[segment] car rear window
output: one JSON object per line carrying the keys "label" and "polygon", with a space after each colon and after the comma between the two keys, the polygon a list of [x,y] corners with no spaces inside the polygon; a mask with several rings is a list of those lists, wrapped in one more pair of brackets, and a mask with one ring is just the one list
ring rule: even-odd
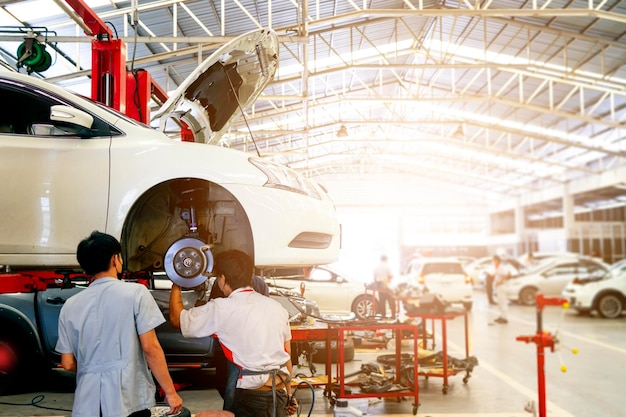
{"label": "car rear window", "polygon": [[439,274],[463,274],[465,273],[461,264],[457,263],[449,262],[451,263],[435,263],[425,264],[422,271],[422,274],[425,275],[438,273]]}

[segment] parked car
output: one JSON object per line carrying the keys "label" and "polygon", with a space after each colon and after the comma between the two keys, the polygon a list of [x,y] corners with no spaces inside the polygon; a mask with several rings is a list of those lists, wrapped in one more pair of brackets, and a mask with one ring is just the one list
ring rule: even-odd
{"label": "parked car", "polygon": [[463,305],[467,311],[471,310],[473,303],[473,291],[471,278],[464,270],[462,262],[456,259],[450,258],[425,258],[417,258],[412,261],[408,273],[404,278],[409,282],[415,283],[424,292],[439,294],[443,300],[452,304],[459,303]]}
{"label": "parked car", "polygon": [[531,268],[539,264],[543,261],[547,259],[560,257],[567,256],[579,256],[579,254],[572,252],[539,252],[525,253],[517,257],[517,261],[521,264],[527,266],[525,267]]}
{"label": "parked car", "polygon": [[473,285],[484,285],[484,277],[482,276],[484,271],[488,271],[493,265],[493,261],[491,255],[486,257],[478,258],[465,265],[465,270],[469,277],[471,278]]}
{"label": "parked car", "polygon": [[562,293],[562,297],[568,300],[570,307],[581,314],[587,314],[593,311],[597,311],[600,316],[606,318],[617,318],[621,316],[626,309],[626,259],[612,265],[609,271],[601,277],[594,277],[583,279],[575,279],[566,286]]}
{"label": "parked car", "polygon": [[302,290],[305,297],[316,302],[322,314],[343,316],[352,314],[359,319],[372,316],[373,306],[373,291],[366,292],[366,283],[358,280],[334,269],[330,266],[318,266],[311,268],[300,268],[288,270],[283,269],[271,271],[271,277],[266,277],[266,281],[271,288],[298,292]]}
{"label": "parked car", "polygon": [[565,256],[549,258],[538,264],[535,268],[530,270],[525,274],[509,279],[506,283],[506,292],[508,299],[524,305],[535,305],[536,293],[540,292],[546,296],[560,296],[566,285],[574,279],[584,279],[603,276],[609,269],[609,265],[595,258],[580,256]]}
{"label": "parked car", "polygon": [[[77,243],[95,229],[116,236],[122,242],[124,265],[131,271],[165,271],[171,277],[200,281],[212,265],[213,254],[235,248],[247,252],[257,266],[283,266],[323,264],[336,261],[339,251],[340,231],[333,203],[322,187],[289,168],[243,152],[205,143],[183,142],[172,139],[105,106],[74,94],[40,79],[0,67],[1,125],[7,124],[10,131],[0,133],[0,213],[0,264],[10,266],[13,271],[30,269],[78,268],[75,253]],[[183,122],[202,134],[201,142],[209,142],[225,128],[233,115],[252,101],[271,79],[277,66],[277,37],[272,31],[258,30],[237,38],[211,55],[179,88],[162,109],[162,117]],[[210,75],[228,66],[229,78]]]}

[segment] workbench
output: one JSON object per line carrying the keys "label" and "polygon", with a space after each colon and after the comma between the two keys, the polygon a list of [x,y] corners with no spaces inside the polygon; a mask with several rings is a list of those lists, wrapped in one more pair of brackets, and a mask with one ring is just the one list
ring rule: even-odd
{"label": "workbench", "polygon": [[311,325],[291,325],[292,342],[311,342],[322,341],[326,343],[327,356],[325,366],[325,378],[319,377],[303,378],[312,385],[325,385],[324,395],[328,397],[332,396],[333,385],[332,370],[332,341],[335,341],[339,347],[339,333],[336,328],[325,323],[320,322],[316,322]]}
{"label": "workbench", "polygon": [[[469,358],[468,316],[468,315],[467,311],[455,312],[437,314],[407,314],[408,317],[414,318],[418,318],[424,321],[424,330],[427,326],[427,321],[431,321],[432,347],[433,351],[435,347],[436,321],[440,321],[441,325],[442,354],[443,368],[431,369],[424,368],[418,372],[427,378],[431,377],[443,377],[443,385],[442,390],[443,394],[447,394],[448,388],[448,376],[457,375],[458,371],[449,368],[448,361],[447,336],[447,321],[460,317],[464,318],[465,359]],[[423,334],[422,347],[428,350],[426,331]],[[466,374],[462,381],[466,384],[471,376],[471,371],[464,371]]]}

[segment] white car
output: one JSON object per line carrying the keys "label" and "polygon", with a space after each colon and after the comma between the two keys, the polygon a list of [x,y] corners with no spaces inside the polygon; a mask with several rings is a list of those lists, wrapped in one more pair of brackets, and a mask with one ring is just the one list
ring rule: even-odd
{"label": "white car", "polygon": [[[0,69],[0,126],[7,125],[9,131],[0,133],[0,214],[0,264],[16,269],[78,268],[75,253],[78,242],[96,229],[121,239],[125,268],[129,271],[163,271],[192,287],[205,279],[212,266],[213,254],[236,248],[249,254],[257,266],[299,266],[335,262],[339,255],[340,230],[333,203],[322,187],[288,168],[242,152],[210,144],[176,141],[111,109],[34,77]],[[270,80],[276,68],[277,41],[274,32],[259,30],[240,38],[210,56],[185,84],[192,92],[182,89],[166,103],[167,117],[176,119],[203,131],[200,142],[208,142],[238,109],[226,91],[223,77],[210,78],[206,75],[227,65],[243,104],[247,105]],[[184,117],[170,105],[183,102]],[[259,69],[259,60],[263,61],[264,70]],[[203,116],[198,114],[201,108],[207,110]],[[197,122],[190,120],[195,113]]]}
{"label": "white car", "polygon": [[366,291],[366,283],[357,280],[335,270],[328,266],[319,266],[305,270],[301,268],[290,271],[280,271],[274,272],[272,277],[266,277],[266,282],[272,287],[301,293],[305,297],[316,302],[322,314],[344,316],[352,314],[360,319],[372,316],[373,308],[373,294],[372,290]]}
{"label": "white car", "polygon": [[453,258],[431,258],[426,257],[414,259],[411,263],[408,275],[403,278],[416,285],[424,292],[428,292],[440,295],[443,300],[452,304],[459,303],[463,305],[467,311],[471,310],[473,303],[473,290],[471,277],[465,272],[462,262]]}
{"label": "white car", "polygon": [[608,273],[599,278],[579,279],[575,279],[566,286],[562,293],[562,297],[568,300],[570,307],[582,314],[586,314],[596,310],[600,316],[606,318],[619,318],[626,309],[626,259],[612,265]]}
{"label": "white car", "polygon": [[491,256],[479,258],[474,260],[465,265],[465,270],[468,275],[471,278],[473,285],[484,285],[484,276],[485,272],[490,270],[493,266],[493,260]]}
{"label": "white car", "polygon": [[525,274],[509,279],[506,283],[506,293],[508,299],[526,305],[534,305],[537,292],[549,297],[560,296],[566,285],[574,279],[584,279],[596,276],[602,276],[609,270],[609,265],[595,258],[579,255],[581,256],[565,256],[546,259]]}

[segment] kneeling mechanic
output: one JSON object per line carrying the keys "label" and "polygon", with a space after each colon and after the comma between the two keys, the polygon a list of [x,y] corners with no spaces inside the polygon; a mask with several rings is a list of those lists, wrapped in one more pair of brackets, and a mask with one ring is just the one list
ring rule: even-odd
{"label": "kneeling mechanic", "polygon": [[226,357],[236,365],[239,370],[237,377],[234,401],[230,404],[225,404],[225,409],[234,413],[236,417],[281,417],[296,413],[297,403],[290,401],[291,393],[290,381],[292,372],[291,353],[291,334],[288,313],[278,302],[254,291],[252,287],[253,262],[243,251],[231,250],[216,255],[214,265],[215,282],[227,297],[213,299],[201,306],[184,309],[180,287],[174,283],[170,297],[170,322],[175,328],[180,328],[184,337],[195,338],[217,335],[221,343]]}

